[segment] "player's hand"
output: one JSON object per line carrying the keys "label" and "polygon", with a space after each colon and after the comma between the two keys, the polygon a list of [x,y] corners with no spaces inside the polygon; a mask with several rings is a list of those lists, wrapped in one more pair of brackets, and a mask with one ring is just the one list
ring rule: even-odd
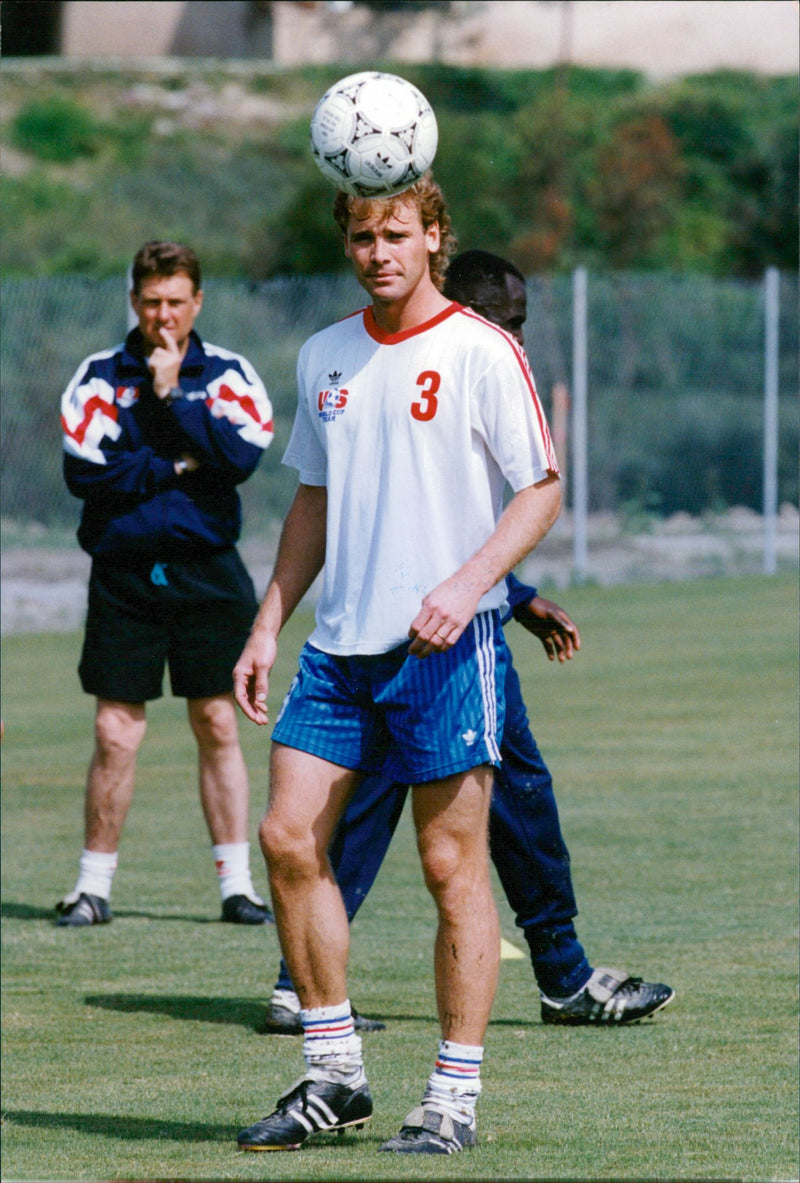
{"label": "player's hand", "polygon": [[446,651],[456,643],[475,614],[481,594],[457,575],[434,588],[423,600],[420,611],[410,626],[408,635],[412,640],[408,653],[423,659],[433,653]]}
{"label": "player's hand", "polygon": [[163,344],[155,348],[148,358],[147,363],[153,378],[153,388],[158,398],[162,399],[166,397],[170,390],[179,384],[179,375],[182,358],[181,352],[175,339],[167,329],[161,327],[160,334]]}
{"label": "player's hand", "polygon": [[572,658],[581,647],[581,639],[577,626],[560,606],[552,601],[536,596],[527,603],[514,608],[513,617],[541,641],[549,660],[563,662]]}
{"label": "player's hand", "polygon": [[253,631],[233,671],[234,697],[244,714],[253,722],[263,727],[268,721],[267,700],[269,684],[269,674],[275,659],[277,648],[275,638],[270,634],[259,631]]}

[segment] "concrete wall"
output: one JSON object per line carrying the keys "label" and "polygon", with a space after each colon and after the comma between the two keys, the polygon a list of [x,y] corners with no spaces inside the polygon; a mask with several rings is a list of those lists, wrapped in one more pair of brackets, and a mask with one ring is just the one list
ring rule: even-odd
{"label": "concrete wall", "polygon": [[62,52],[69,57],[200,56],[227,58],[257,58],[285,66],[329,62],[343,65],[371,60],[438,61],[469,66],[544,68],[565,61],[596,67],[629,67],[657,77],[727,68],[775,74],[796,74],[800,66],[797,0],[464,0],[455,0],[447,8],[405,13],[390,7],[384,12],[346,3],[234,0],[69,0],[63,5]]}

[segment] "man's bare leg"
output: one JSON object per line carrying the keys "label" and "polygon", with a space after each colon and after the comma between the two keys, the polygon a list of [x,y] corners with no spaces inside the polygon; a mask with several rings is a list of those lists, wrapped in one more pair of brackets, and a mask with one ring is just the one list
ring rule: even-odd
{"label": "man's bare leg", "polygon": [[187,701],[187,715],[198,746],[198,772],[201,803],[208,830],[214,845],[247,842],[249,806],[249,786],[247,770],[239,739],[236,709],[232,693]]}
{"label": "man's bare leg", "polygon": [[95,731],[95,747],[88,773],[85,800],[85,847],[89,850],[114,853],[118,850],[122,829],[133,797],[137,754],[146,730],[145,707],[143,703],[130,703],[111,701],[98,698],[96,704]]}
{"label": "man's bare leg", "polygon": [[434,967],[438,1008],[443,1038],[461,1044],[482,1045],[495,994],[499,973],[499,922],[490,883],[488,845],[488,813],[494,770],[485,765],[442,781],[414,787],[413,810],[425,881],[435,900],[439,917],[434,956]]}
{"label": "man's bare leg", "polygon": [[345,908],[326,853],[338,821],[361,774],[277,742],[272,745],[270,777],[270,803],[260,827],[260,841],[268,867],[273,904],[280,942],[301,1006],[306,1009],[337,1005],[347,998],[346,968],[349,951],[349,927]]}
{"label": "man's bare leg", "polygon": [[88,771],[84,803],[84,847],[80,859],[78,879],[75,888],[57,904],[59,927],[74,927],[106,922],[112,918],[108,902],[117,865],[118,851],[122,830],[133,798],[138,750],[146,731],[145,704],[120,702],[97,698],[95,717],[95,746]]}
{"label": "man's bare leg", "polygon": [[372,1115],[372,1100],[363,1066],[360,1037],[355,1034],[347,993],[346,971],[349,948],[349,926],[342,899],[328,862],[327,851],[334,829],[360,774],[272,741],[270,804],[259,831],[268,868],[280,943],[300,1001],[304,1035],[303,1054],[306,1066],[305,1076],[279,1100],[275,1111],[238,1134],[238,1144],[247,1151],[297,1149],[313,1132],[362,1126]]}
{"label": "man's bare leg", "polygon": [[222,919],[238,924],[259,924],[272,920],[272,915],[255,889],[251,874],[248,836],[249,820],[249,778],[239,738],[237,711],[232,693],[187,700],[187,713],[198,749],[198,776],[201,805],[211,840],[213,857],[223,906]]}
{"label": "man's bare leg", "polygon": [[434,958],[437,999],[442,1035],[434,1068],[428,1079],[421,1104],[409,1113],[398,1135],[384,1144],[381,1150],[402,1153],[452,1153],[476,1144],[475,1106],[481,1089],[480,1074],[484,1038],[499,975],[499,924],[490,886],[488,850],[488,811],[493,779],[492,768],[485,766],[436,782],[413,787],[413,813],[426,883],[436,903],[439,918]]}

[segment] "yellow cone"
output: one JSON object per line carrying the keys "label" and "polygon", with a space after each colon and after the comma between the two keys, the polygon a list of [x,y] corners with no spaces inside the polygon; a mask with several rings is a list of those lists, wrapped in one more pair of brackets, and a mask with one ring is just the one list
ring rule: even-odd
{"label": "yellow cone", "polygon": [[500,956],[501,960],[521,959],[525,960],[525,954],[510,942],[501,937],[501,945]]}

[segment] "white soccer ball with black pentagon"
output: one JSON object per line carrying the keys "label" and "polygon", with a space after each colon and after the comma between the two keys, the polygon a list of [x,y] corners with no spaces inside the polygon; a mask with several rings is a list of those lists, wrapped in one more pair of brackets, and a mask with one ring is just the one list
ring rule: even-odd
{"label": "white soccer ball with black pentagon", "polygon": [[399,193],[411,186],[431,167],[437,148],[438,132],[436,119],[429,102],[417,88],[402,77],[377,71],[366,71],[347,76],[328,89],[319,102],[312,117],[310,132],[312,153],[321,172],[333,186],[352,195],[364,197],[383,197]]}

